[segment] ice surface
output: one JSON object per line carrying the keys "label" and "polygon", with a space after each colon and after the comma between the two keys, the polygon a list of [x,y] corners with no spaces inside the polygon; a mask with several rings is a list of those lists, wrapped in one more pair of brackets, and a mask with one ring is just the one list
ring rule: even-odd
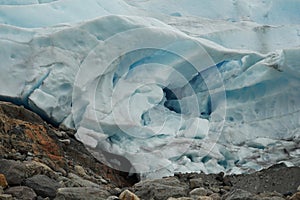
{"label": "ice surface", "polygon": [[299,165],[300,123],[300,63],[299,59],[300,51],[300,4],[297,0],[259,1],[230,0],[214,1],[209,0],[123,1],[90,0],[86,1],[70,0],[16,1],[0,1],[0,99],[22,104],[31,109],[52,123],[65,125],[77,129],[76,137],[81,140],[96,158],[109,165],[124,171],[139,172],[144,176],[153,178],[180,172],[202,171],[206,173],[216,173],[222,171],[229,173],[240,173],[258,170],[271,164],[283,161]]}

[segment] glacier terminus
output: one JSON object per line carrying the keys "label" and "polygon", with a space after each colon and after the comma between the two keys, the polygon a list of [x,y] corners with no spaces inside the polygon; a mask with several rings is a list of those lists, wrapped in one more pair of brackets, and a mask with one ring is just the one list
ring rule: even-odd
{"label": "glacier terminus", "polygon": [[113,1],[101,0],[0,0],[0,99],[22,105],[34,111],[51,123],[76,129],[76,136],[98,160],[119,170],[141,173],[144,178],[156,178],[180,172],[192,172],[240,174],[258,170],[283,161],[288,165],[300,166],[300,0],[180,0],[117,0]]}

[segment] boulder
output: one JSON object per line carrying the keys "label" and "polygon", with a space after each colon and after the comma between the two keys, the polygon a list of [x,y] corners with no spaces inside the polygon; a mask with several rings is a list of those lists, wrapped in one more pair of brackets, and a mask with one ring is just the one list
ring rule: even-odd
{"label": "boulder", "polygon": [[8,194],[0,194],[0,200],[13,200],[13,199],[12,195]]}
{"label": "boulder", "polygon": [[196,188],[191,191],[190,191],[189,195],[190,193],[190,196],[206,196],[208,192],[207,191],[205,188],[201,187],[202,188]]}
{"label": "boulder", "polygon": [[201,187],[203,186],[203,182],[202,178],[194,178],[189,180],[190,184],[190,188],[192,189],[196,188]]}
{"label": "boulder", "polygon": [[102,188],[88,187],[70,187],[68,188],[59,188],[57,192],[57,196],[56,196],[55,200],[85,200],[83,199],[92,200],[100,200],[107,199],[111,195],[109,192]]}
{"label": "boulder", "polygon": [[59,187],[60,187],[59,183],[45,175],[36,175],[32,177],[25,180],[24,185],[29,186],[27,187],[33,188],[37,195],[44,197],[52,197],[52,198],[56,196],[56,192]]}
{"label": "boulder", "polygon": [[300,200],[300,192],[298,192],[294,194],[289,200]]}
{"label": "boulder", "polygon": [[18,161],[1,159],[0,162],[0,173],[4,174],[9,185],[13,186],[14,185],[19,185],[22,183],[26,176],[25,174],[26,168],[24,164],[22,162]]}
{"label": "boulder", "polygon": [[11,187],[6,190],[5,193],[8,194],[12,195],[13,197],[17,199],[28,200],[34,200],[38,197],[37,196],[33,189],[26,186],[14,186],[16,187]]}
{"label": "boulder", "polygon": [[227,200],[258,200],[258,198],[253,194],[247,191],[239,189],[235,189],[237,190],[234,190],[228,194],[228,196],[224,199]]}
{"label": "boulder", "polygon": [[126,190],[122,192],[119,197],[120,200],[139,200],[141,199],[132,192],[128,190]]}
{"label": "boulder", "polygon": [[170,197],[181,197],[188,196],[188,188],[189,188],[187,184],[179,181],[176,177],[168,177],[168,178],[149,180],[142,181],[134,185],[133,190],[134,188],[134,193],[138,196],[143,199],[166,200]]}

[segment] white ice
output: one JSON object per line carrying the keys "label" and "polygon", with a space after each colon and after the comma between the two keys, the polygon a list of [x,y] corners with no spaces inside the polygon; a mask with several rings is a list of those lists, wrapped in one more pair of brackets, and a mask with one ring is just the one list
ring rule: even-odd
{"label": "white ice", "polygon": [[[0,0],[0,99],[24,105],[54,124],[61,124],[77,129],[76,137],[82,141],[95,157],[109,165],[124,171],[139,172],[146,177],[154,178],[172,174],[177,171],[183,172],[200,171],[207,173],[242,173],[260,169],[282,161],[296,165],[300,164],[299,154],[300,134],[300,60],[300,2],[296,0],[267,0],[263,1],[229,0],[214,1],[208,0],[123,1],[89,0],[85,1],[73,0],[46,0],[10,1]],[[131,162],[131,166],[127,166],[122,156]]]}

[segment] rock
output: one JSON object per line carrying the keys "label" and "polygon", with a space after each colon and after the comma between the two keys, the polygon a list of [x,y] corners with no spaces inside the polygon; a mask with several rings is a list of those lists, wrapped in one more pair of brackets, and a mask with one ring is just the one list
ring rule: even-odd
{"label": "rock", "polygon": [[61,186],[54,180],[45,175],[36,175],[32,177],[25,180],[24,185],[25,185],[31,188],[35,191],[37,195],[39,195],[43,197],[55,197],[57,189]]}
{"label": "rock", "polygon": [[232,181],[233,187],[231,188],[237,188],[245,190],[255,194],[262,193],[268,191],[276,191],[280,193],[285,194],[286,196],[290,193],[295,193],[298,186],[299,186],[300,168],[298,167],[287,167],[283,164],[278,164],[271,167],[267,169],[264,169],[260,171],[249,174],[245,174],[237,175],[230,177],[231,183]]}
{"label": "rock", "polygon": [[2,188],[6,188],[8,185],[6,178],[4,174],[0,174],[0,185]]}
{"label": "rock", "polygon": [[48,197],[44,198],[40,196],[39,197],[38,195],[37,200],[50,200],[50,198]]}
{"label": "rock", "polygon": [[126,190],[122,192],[119,197],[120,200],[140,200],[140,198],[132,192],[128,190]]}
{"label": "rock", "polygon": [[2,186],[0,186],[0,194],[4,194],[2,193],[4,192]]}
{"label": "rock", "polygon": [[110,196],[105,200],[118,200],[120,199],[116,196]]}
{"label": "rock", "polygon": [[0,200],[13,200],[13,199],[12,195],[8,194],[0,194]]}
{"label": "rock", "polygon": [[16,187],[11,187],[6,190],[5,193],[7,194],[11,194],[14,198],[18,199],[27,200],[34,200],[38,197],[37,196],[33,189],[30,188],[25,186],[14,186]]}
{"label": "rock", "polygon": [[229,192],[223,189],[220,189],[220,193],[219,191],[220,195],[224,195]]}
{"label": "rock", "polygon": [[297,189],[298,192],[300,192],[300,184]]}
{"label": "rock", "polygon": [[100,183],[107,184],[108,184],[108,181],[102,178],[98,179],[102,182]]}
{"label": "rock", "polygon": [[57,136],[61,138],[66,138],[67,137],[67,133],[63,131],[61,131],[55,130],[54,132],[56,135]]}
{"label": "rock", "polygon": [[227,191],[230,191],[231,189],[231,187],[229,186],[223,186],[223,189]]}
{"label": "rock", "polygon": [[195,199],[196,200],[214,200],[210,197],[206,196],[200,196]]}
{"label": "rock", "polygon": [[117,187],[116,187],[112,189],[111,188],[110,193],[113,195],[119,196],[121,193],[122,191],[123,190]]}
{"label": "rock", "polygon": [[228,194],[228,196],[224,199],[227,200],[257,200],[257,198],[253,196],[255,196],[255,195],[247,191],[241,190],[242,189],[238,189],[234,190]]}
{"label": "rock", "polygon": [[25,174],[26,168],[24,164],[19,161],[17,161],[1,159],[0,162],[0,173],[4,174],[9,185],[13,186],[14,185],[19,185],[22,183],[26,176]]}
{"label": "rock", "polygon": [[88,180],[86,180],[80,177],[75,174],[71,173],[70,174],[69,172],[68,177],[71,181],[72,182],[71,185],[73,187],[100,187],[99,185]]}
{"label": "rock", "polygon": [[262,193],[256,196],[258,196],[258,197],[264,200],[282,200],[284,199],[282,194],[275,192],[264,192],[266,193]]}
{"label": "rock", "polygon": [[189,183],[190,181],[190,187],[191,189],[198,188],[203,186],[203,182],[202,178],[193,178],[195,179],[190,179]]}
{"label": "rock", "polygon": [[207,190],[205,188],[201,187],[202,188],[196,188],[191,191],[190,191],[189,195],[190,193],[190,196],[206,196],[207,194]]}
{"label": "rock", "polygon": [[[71,130],[65,127],[56,128],[46,123],[37,115],[21,106],[17,106],[10,103],[0,101],[0,136],[1,140],[0,147],[0,158],[5,158],[11,160],[0,159],[0,172],[6,176],[7,181],[10,186],[19,186],[27,178],[39,174],[43,174],[53,179],[57,179],[57,175],[61,173],[65,176],[77,165],[82,166],[89,175],[88,180],[92,181],[99,184],[103,183],[108,184],[112,183],[119,187],[127,187],[131,186],[139,180],[138,174],[133,174],[128,177],[129,173],[117,171],[97,161],[85,147],[82,143],[77,141],[74,137],[75,130]],[[59,141],[59,139],[70,139],[70,144],[68,145]],[[26,168],[20,161],[26,161]],[[67,136],[72,132],[72,137]],[[29,163],[33,161],[38,163]]]}
{"label": "rock", "polygon": [[210,197],[204,196],[199,196],[197,197],[192,197],[194,198],[190,197],[181,197],[177,198],[171,197],[166,200],[214,200]]}
{"label": "rock", "polygon": [[221,200],[221,198],[219,194],[215,193],[212,194],[208,197],[210,197],[214,200]]}
{"label": "rock", "polygon": [[60,188],[57,190],[57,194],[55,200],[100,200],[107,199],[111,194],[107,191],[102,188],[86,187],[69,187],[67,188]]}
{"label": "rock", "polygon": [[79,165],[75,165],[74,168],[74,169],[76,172],[76,173],[82,177],[87,177],[88,176],[85,171],[83,167]]}
{"label": "rock", "polygon": [[39,175],[41,174],[46,175],[51,178],[55,179],[58,178],[58,175],[48,166],[43,163],[35,161],[26,161],[28,162],[24,162],[26,169],[26,175],[27,177],[31,177],[35,175]]}
{"label": "rock", "polygon": [[215,192],[211,191],[213,190],[207,189],[207,195],[205,196],[209,196]]}
{"label": "rock", "polygon": [[69,139],[59,139],[60,142],[65,144],[70,145],[71,144],[71,140]]}
{"label": "rock", "polygon": [[[43,160],[45,164],[55,170],[59,168],[63,168],[67,166],[64,156],[62,145],[58,140],[52,127],[46,123],[36,114],[28,110],[23,107],[18,106],[8,103],[0,102],[0,138],[3,138],[3,142],[0,146],[1,152],[9,154],[9,158],[22,161],[27,160],[27,156],[29,155],[30,159]],[[12,150],[16,150],[15,154]]]}
{"label": "rock", "polygon": [[175,197],[186,196],[186,192],[187,193],[185,189],[181,187],[170,186],[162,185],[153,185],[148,188],[144,188],[135,192],[135,193],[143,199],[149,199],[154,198],[152,199],[160,200],[158,199],[164,200],[171,196],[171,197]]}
{"label": "rock", "polygon": [[181,182],[176,178],[178,177],[168,177],[168,178],[149,180],[142,181],[138,183],[133,186],[133,189],[136,195],[137,195],[142,199],[147,199],[164,200],[168,199],[170,197],[182,197],[187,196],[188,191],[188,187],[187,183],[183,182]]}
{"label": "rock", "polygon": [[264,197],[262,198],[260,197],[257,199],[262,200],[286,200],[284,198],[280,197]]}
{"label": "rock", "polygon": [[220,188],[216,187],[210,187],[210,190],[214,193],[219,193],[220,192]]}
{"label": "rock", "polygon": [[291,196],[289,200],[300,200],[300,192],[295,193],[292,197]]}

